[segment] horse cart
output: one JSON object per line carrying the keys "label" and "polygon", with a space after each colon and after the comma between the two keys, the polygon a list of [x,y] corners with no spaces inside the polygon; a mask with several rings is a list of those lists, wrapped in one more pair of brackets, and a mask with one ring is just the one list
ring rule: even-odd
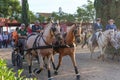
{"label": "horse cart", "polygon": [[[18,69],[21,69],[22,67],[24,56],[23,58],[24,54],[23,56],[24,52],[23,47],[21,45],[18,45],[14,46],[13,46],[12,50],[13,48],[11,57],[12,61],[12,65],[14,66],[17,66]],[[13,44],[14,45],[14,41]]]}
{"label": "horse cart", "polygon": [[[61,36],[62,36],[60,32],[60,27],[57,25],[55,25],[49,24],[48,27],[45,27],[43,34],[37,35],[33,35],[28,38],[27,39],[26,41],[27,49],[24,48],[18,45],[18,46],[13,49],[12,56],[12,62],[14,66],[15,64],[18,68],[22,68],[23,56],[27,55],[27,54],[31,55],[32,54],[33,56],[34,52],[37,52],[38,53],[37,57],[38,56],[40,62],[39,63],[40,66],[39,69],[35,69],[35,71],[33,69],[33,72],[39,73],[38,74],[44,69],[45,66],[48,71],[48,80],[52,80],[52,78],[50,68],[51,65],[50,64],[53,58],[54,51],[59,53],[60,57],[59,55],[59,61],[57,67],[56,66],[53,68],[55,71],[57,73],[60,66],[61,65],[62,57],[66,55],[69,55],[72,61],[76,76],[77,80],[80,80],[80,76],[77,66],[75,58],[75,52],[76,48],[75,41],[80,42],[80,30],[79,26],[75,25],[74,25],[70,28],[68,33],[67,33],[65,41]],[[32,58],[30,57],[26,60],[28,61],[29,74],[31,75],[32,73]],[[58,42],[57,46],[53,44],[54,39],[55,39],[57,43]],[[25,52],[24,51],[28,52],[27,53],[25,54],[24,54]],[[32,51],[35,50],[37,51]]]}

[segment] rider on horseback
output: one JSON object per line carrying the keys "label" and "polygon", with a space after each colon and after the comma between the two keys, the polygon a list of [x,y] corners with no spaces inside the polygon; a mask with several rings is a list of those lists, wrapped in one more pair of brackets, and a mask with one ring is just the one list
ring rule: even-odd
{"label": "rider on horseback", "polygon": [[98,39],[99,33],[101,31],[102,31],[101,19],[99,18],[97,18],[96,21],[95,25],[94,23],[94,27],[93,30],[94,28],[93,32],[94,31],[91,41],[94,42]]}
{"label": "rider on horseback", "polygon": [[111,37],[113,37],[111,40],[112,45],[117,49],[119,48],[119,45],[115,42],[118,42],[116,35],[117,31],[117,28],[115,24],[114,25],[115,21],[112,19],[111,19],[107,22],[110,24],[107,24],[106,29],[106,30],[110,30],[110,29],[114,31],[115,31],[115,35]]}
{"label": "rider on horseback", "polygon": [[115,32],[117,29],[117,28],[115,24],[114,25],[114,21],[115,20],[111,19],[107,22],[110,23],[106,26],[106,30],[113,29]]}

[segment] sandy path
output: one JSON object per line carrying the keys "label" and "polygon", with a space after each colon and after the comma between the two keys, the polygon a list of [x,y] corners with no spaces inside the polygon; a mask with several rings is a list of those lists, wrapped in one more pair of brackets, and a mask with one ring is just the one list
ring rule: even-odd
{"label": "sandy path", "polygon": [[[96,50],[96,54],[93,55],[94,59],[90,59],[90,55],[88,49],[80,49],[80,47],[78,47],[76,54],[76,58],[78,66],[79,71],[81,75],[81,80],[120,80],[120,62],[118,62],[115,60],[113,61],[107,58],[104,62],[101,61],[97,59],[97,57],[99,54],[98,50],[97,52]],[[54,80],[75,80],[74,69],[71,62],[70,58],[67,56],[66,55],[63,59],[63,61],[62,65],[59,70],[59,75],[55,76],[56,75],[53,75],[53,70],[51,70],[53,76],[54,78]],[[1,58],[7,59],[8,66],[11,67],[15,68],[17,67],[13,67],[11,63],[11,50],[10,48],[8,49],[0,49],[0,58]],[[45,70],[43,71],[38,75],[39,77],[39,79],[37,80],[47,80],[47,71]],[[27,64],[28,63],[24,62],[24,71],[23,75],[29,76],[28,75],[28,69]],[[36,63],[34,63],[34,67],[33,68],[39,67],[38,66],[38,64]],[[55,56],[56,64],[57,62],[58,55]]]}

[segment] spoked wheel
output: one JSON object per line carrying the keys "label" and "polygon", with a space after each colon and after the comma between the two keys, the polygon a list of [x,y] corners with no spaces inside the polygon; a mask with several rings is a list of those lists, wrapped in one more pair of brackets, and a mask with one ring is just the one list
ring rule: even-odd
{"label": "spoked wheel", "polygon": [[13,66],[17,65],[16,64],[16,56],[15,51],[13,51],[11,57]]}
{"label": "spoked wheel", "polygon": [[23,62],[22,64],[23,60],[23,59],[21,55],[20,54],[19,52],[17,55],[17,68],[20,69],[22,68]]}

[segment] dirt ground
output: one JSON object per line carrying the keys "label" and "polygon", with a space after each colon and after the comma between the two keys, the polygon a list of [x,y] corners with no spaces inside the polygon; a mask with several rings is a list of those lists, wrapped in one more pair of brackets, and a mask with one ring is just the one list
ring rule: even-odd
{"label": "dirt ground", "polygon": [[[100,54],[98,50],[96,50],[94,56],[93,54],[93,59],[90,59],[90,53],[88,49],[87,48],[81,49],[80,46],[78,46],[76,54],[76,58],[79,71],[81,76],[81,80],[120,80],[120,62],[119,62],[116,60],[111,60],[110,57],[105,59],[105,61],[104,62],[100,60],[97,59],[97,56]],[[59,70],[59,74],[55,76],[53,73],[54,72],[52,68],[51,70],[52,75],[54,79],[55,80],[76,80],[74,69],[72,65],[72,63],[69,57],[67,56],[66,55],[63,59],[63,61],[62,65]],[[8,67],[11,67],[15,69],[17,67],[13,67],[11,63],[11,53],[12,49],[8,48],[9,49],[0,49],[0,58],[3,58],[7,60]],[[47,72],[48,71],[44,70],[38,75],[37,76],[38,80],[47,80]],[[24,70],[23,75],[27,77],[28,77],[28,67],[26,62],[22,63],[24,64],[23,68]],[[33,69],[37,67],[38,67],[38,65],[35,61],[33,65]],[[57,61],[58,55],[55,55],[55,62],[57,65]]]}

